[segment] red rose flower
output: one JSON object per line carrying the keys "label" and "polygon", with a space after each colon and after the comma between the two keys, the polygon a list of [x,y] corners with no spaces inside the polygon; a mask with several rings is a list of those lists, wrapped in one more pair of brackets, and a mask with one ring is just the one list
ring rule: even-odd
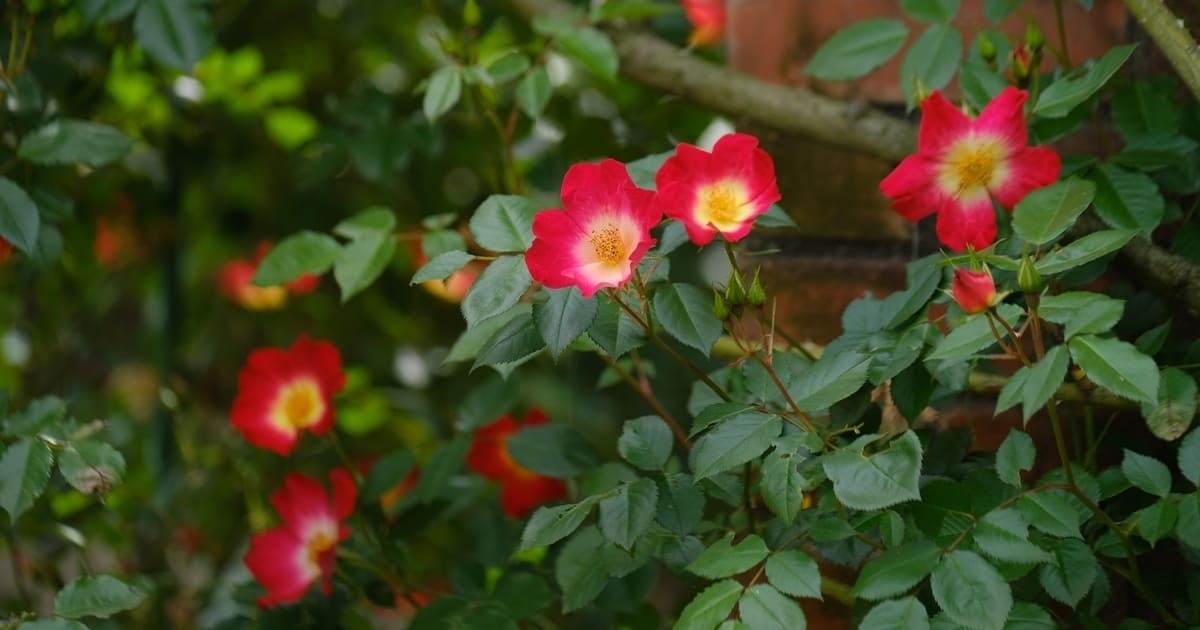
{"label": "red rose flower", "polygon": [[332,397],[344,387],[346,378],[342,370],[340,354],[332,344],[324,341],[312,341],[302,336],[287,350],[272,348],[257,349],[250,354],[239,375],[238,395],[234,402],[231,416],[232,424],[241,431],[249,443],[288,456],[304,429],[321,436],[333,427],[334,411]]}
{"label": "red rose flower", "polygon": [[638,188],[633,182],[624,165],[615,160],[607,159],[598,164],[585,163],[573,165],[565,175],[561,193],[564,209],[545,210],[535,214],[532,227],[534,240],[526,255],[526,264],[533,279],[550,288],[578,286],[585,297],[590,297],[600,288],[622,286],[631,276],[636,266],[655,241],[648,232],[662,219],[653,202],[655,193]]}
{"label": "red rose flower", "polygon": [[727,18],[725,0],[680,0],[687,17],[693,28],[688,41],[691,46],[705,46],[718,43],[723,39]]}
{"label": "red rose flower", "polygon": [[675,154],[663,163],[656,175],[657,196],[656,203],[668,217],[681,221],[693,243],[700,246],[707,244],[719,233],[729,242],[738,241],[750,232],[755,218],[766,212],[771,204],[780,199],[773,162],[769,155],[759,147],[757,138],[746,134],[734,133],[722,136],[710,153],[689,144],[679,144]]}
{"label": "red rose flower", "polygon": [[299,601],[314,581],[321,580],[322,593],[330,595],[336,556],[336,545],[349,536],[349,530],[342,522],[352,513],[358,492],[349,473],[341,468],[330,472],[332,490],[331,497],[319,482],[303,474],[289,473],[282,486],[270,499],[283,522],[280,526],[255,535],[244,559],[246,565],[259,583],[267,590],[267,594],[258,599],[259,606],[264,608]]}
{"label": "red rose flower", "polygon": [[892,208],[903,217],[915,222],[933,213],[938,213],[936,230],[940,241],[954,251],[986,248],[994,242],[997,233],[992,199],[1009,210],[1031,191],[1057,181],[1061,166],[1059,156],[1048,148],[1027,146],[1027,131],[1023,114],[1026,93],[1010,86],[1005,88],[973,121],[936,91],[923,101],[917,153],[904,159],[880,184],[881,192],[891,199]]}
{"label": "red rose flower", "polygon": [[972,270],[961,268],[955,268],[951,286],[951,295],[962,310],[969,314],[981,313],[994,305],[998,300],[996,288],[991,274],[986,268],[982,270]]}
{"label": "red rose flower", "polygon": [[507,439],[525,427],[545,424],[549,420],[539,409],[531,409],[519,424],[511,415],[505,414],[490,424],[478,429],[467,457],[468,466],[483,476],[501,484],[501,504],[505,513],[516,518],[524,518],[537,506],[567,497],[567,485],[561,480],[541,475],[522,466],[513,459],[507,448]]}
{"label": "red rose flower", "polygon": [[14,251],[14,247],[6,240],[0,237],[0,265],[7,263],[13,255]]}
{"label": "red rose flower", "polygon": [[320,281],[318,276],[306,274],[282,286],[257,286],[252,281],[258,266],[273,246],[268,242],[263,242],[258,246],[254,260],[240,259],[230,260],[221,267],[218,278],[218,288],[225,297],[249,310],[270,310],[282,308],[286,303],[289,294],[297,295],[309,293],[316,289]]}

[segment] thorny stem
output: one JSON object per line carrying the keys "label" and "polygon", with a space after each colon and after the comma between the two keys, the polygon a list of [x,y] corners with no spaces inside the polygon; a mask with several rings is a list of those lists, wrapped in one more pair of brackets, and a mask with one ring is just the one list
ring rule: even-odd
{"label": "thorny stem", "polygon": [[363,482],[363,477],[346,452],[336,434],[335,430],[328,433],[330,443],[339,458],[347,470],[353,477],[357,485],[361,486]]}
{"label": "thorny stem", "polygon": [[1011,347],[1015,352],[1015,356],[1020,359],[1025,366],[1031,366],[1031,363],[1021,347],[1019,336],[1009,323],[992,308],[986,312],[993,333],[1002,348],[1004,346],[999,335],[994,326],[993,322],[998,321],[1004,328],[1012,341]]}
{"label": "thorny stem", "polygon": [[666,422],[677,440],[685,450],[691,450],[692,444],[686,433],[678,422],[669,411],[665,408],[644,383],[640,383],[634,377],[624,370],[608,355],[601,353],[601,357],[618,376],[624,382],[641,396],[656,414]]}
{"label": "thorny stem", "polygon": [[[985,315],[992,333],[997,343],[1007,356],[1023,359],[1023,356],[1016,353],[1013,348],[1007,344],[997,328],[996,327],[990,311],[987,311]],[[1023,360],[1023,363],[1028,364],[1027,360]]]}
{"label": "thorny stem", "polygon": [[664,341],[641,316],[624,302],[615,290],[608,290],[609,297],[630,316],[646,333],[648,337],[674,360],[690,371],[691,373],[708,387],[724,401],[728,402],[733,399],[726,391],[699,368]]}

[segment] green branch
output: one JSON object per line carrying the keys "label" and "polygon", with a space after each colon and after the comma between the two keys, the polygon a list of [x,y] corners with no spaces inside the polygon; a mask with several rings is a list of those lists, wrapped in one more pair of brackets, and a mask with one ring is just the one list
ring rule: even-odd
{"label": "green branch", "polygon": [[1172,13],[1162,0],[1124,0],[1125,5],[1165,56],[1196,99],[1200,101],[1200,50],[1181,19]]}

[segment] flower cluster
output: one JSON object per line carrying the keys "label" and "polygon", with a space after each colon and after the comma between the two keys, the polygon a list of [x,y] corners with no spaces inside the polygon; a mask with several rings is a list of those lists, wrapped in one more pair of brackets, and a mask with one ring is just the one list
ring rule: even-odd
{"label": "flower cluster", "polygon": [[319,284],[319,277],[306,274],[282,286],[258,286],[252,282],[260,263],[273,246],[268,242],[260,243],[253,259],[233,259],[223,264],[218,274],[218,289],[229,300],[249,310],[270,310],[282,308],[285,304],[289,295],[301,295],[314,291]]}
{"label": "flower cluster", "polygon": [[708,244],[719,234],[732,243],[748,235],[755,219],[780,198],[773,161],[753,136],[735,133],[720,138],[711,153],[684,143],[661,166],[656,177],[657,193],[636,186],[622,163],[609,159],[596,164],[585,163],[572,166],[566,173],[562,187],[563,208],[538,212],[533,221],[534,242],[526,253],[526,263],[532,277],[549,288],[578,287],[586,298],[600,289],[621,287],[630,279],[640,260],[655,243],[649,232],[666,217],[680,221],[695,245]]}
{"label": "flower cluster", "polygon": [[516,462],[509,451],[507,440],[524,428],[542,425],[548,422],[548,417],[540,410],[531,408],[519,422],[510,415],[506,414],[489,424],[477,430],[467,458],[468,467],[483,476],[501,484],[501,505],[505,513],[516,518],[524,518],[537,506],[567,497],[567,486],[562,480],[544,476],[528,469]]}

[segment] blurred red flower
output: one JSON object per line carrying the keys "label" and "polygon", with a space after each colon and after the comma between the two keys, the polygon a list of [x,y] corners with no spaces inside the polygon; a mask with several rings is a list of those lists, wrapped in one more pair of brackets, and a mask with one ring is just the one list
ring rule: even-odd
{"label": "blurred red flower", "polygon": [[306,274],[282,286],[269,286],[263,287],[256,285],[252,281],[260,263],[273,246],[270,242],[262,242],[258,246],[254,260],[234,259],[227,262],[222,266],[218,274],[218,288],[226,298],[250,310],[270,310],[282,308],[286,303],[289,294],[296,295],[310,293],[318,287],[320,280],[318,276]]}
{"label": "blurred red flower", "polygon": [[299,601],[314,581],[320,579],[323,594],[330,595],[336,556],[336,545],[350,535],[349,529],[342,523],[353,511],[357,495],[357,489],[349,473],[343,469],[335,469],[329,474],[333,492],[329,495],[320,482],[300,473],[288,473],[283,485],[270,499],[283,524],[255,535],[244,559],[246,565],[259,583],[267,590],[267,594],[258,599],[259,606],[265,608]]}
{"label": "blurred red flower", "polygon": [[525,518],[536,506],[567,497],[567,487],[564,481],[539,474],[520,465],[511,455],[506,440],[524,428],[548,423],[546,415],[540,409],[531,409],[519,423],[507,413],[493,422],[478,429],[467,457],[468,466],[483,476],[501,484],[501,504],[505,513],[516,518]]}
{"label": "blurred red flower", "polygon": [[705,46],[718,43],[723,39],[727,20],[727,13],[724,0],[681,0],[686,15],[693,27],[692,33],[689,37],[689,44],[695,46]]}
{"label": "blurred red flower", "polygon": [[333,427],[334,411],[332,397],[344,387],[346,380],[338,350],[327,341],[312,341],[302,335],[288,350],[262,348],[252,351],[239,373],[238,394],[232,407],[231,421],[251,444],[287,456],[298,440],[301,432],[307,430],[318,436],[326,433]]}

